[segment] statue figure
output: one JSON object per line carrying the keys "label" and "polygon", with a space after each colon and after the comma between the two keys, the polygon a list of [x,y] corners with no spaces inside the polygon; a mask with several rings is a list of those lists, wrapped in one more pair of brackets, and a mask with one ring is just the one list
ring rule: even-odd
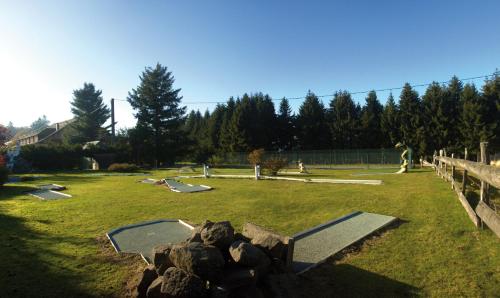
{"label": "statue figure", "polygon": [[395,146],[396,149],[402,148],[404,150],[401,155],[402,163],[400,167],[400,170],[396,173],[407,173],[408,171],[408,166],[409,162],[407,158],[408,156],[409,147],[406,145],[400,142],[398,142]]}

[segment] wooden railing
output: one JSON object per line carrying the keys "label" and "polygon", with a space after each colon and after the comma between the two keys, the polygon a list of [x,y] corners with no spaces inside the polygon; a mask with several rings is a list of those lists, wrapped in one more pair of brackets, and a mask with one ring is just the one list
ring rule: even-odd
{"label": "wooden railing", "polygon": [[[453,153],[450,158],[446,156],[445,150],[440,150],[439,156],[434,155],[433,163],[437,174],[444,179],[451,182],[451,187],[456,191],[459,200],[466,211],[469,217],[476,227],[483,227],[484,223],[500,238],[500,217],[489,205],[489,186],[500,188],[500,168],[489,165],[489,157],[487,153],[487,143],[483,142],[480,147],[481,149],[481,162],[467,161],[467,151],[466,149],[464,159],[455,159]],[[480,200],[475,209],[471,206],[466,196],[466,189],[469,179],[469,174],[480,180]],[[463,171],[461,186],[456,180],[456,168],[461,168]]]}

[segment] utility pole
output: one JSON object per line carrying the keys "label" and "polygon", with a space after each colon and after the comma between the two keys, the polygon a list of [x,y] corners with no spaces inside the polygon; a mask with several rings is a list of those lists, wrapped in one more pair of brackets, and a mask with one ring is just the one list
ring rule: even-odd
{"label": "utility pole", "polygon": [[114,102],[114,98],[111,98],[111,131],[113,139],[114,139],[115,135],[115,117]]}

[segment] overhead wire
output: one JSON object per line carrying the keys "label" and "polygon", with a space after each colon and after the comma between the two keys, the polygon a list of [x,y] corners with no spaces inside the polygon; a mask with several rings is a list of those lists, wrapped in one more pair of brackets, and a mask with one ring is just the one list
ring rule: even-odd
{"label": "overhead wire", "polygon": [[[187,105],[200,104],[223,104],[227,102],[227,100],[221,100],[213,99],[209,100],[184,101],[181,103]],[[362,94],[366,94],[373,91],[378,92],[383,92],[403,89],[406,86],[400,86],[398,87],[386,88],[376,89],[372,89],[364,91],[347,92],[352,95]],[[485,79],[499,74],[499,70],[492,73],[494,74],[476,76],[461,79],[457,79],[462,82],[467,81],[481,79]],[[409,85],[413,88],[424,87],[429,86],[436,83],[441,84],[449,83],[450,79],[446,81],[434,82],[429,83]],[[304,99],[308,96],[301,96],[289,97],[284,96],[277,98],[272,98],[273,101],[279,101],[283,98],[286,98],[288,100],[295,100]],[[332,97],[336,94],[334,92],[333,94],[314,95],[319,98]],[[124,101],[128,101],[125,99],[115,99],[113,100]]]}

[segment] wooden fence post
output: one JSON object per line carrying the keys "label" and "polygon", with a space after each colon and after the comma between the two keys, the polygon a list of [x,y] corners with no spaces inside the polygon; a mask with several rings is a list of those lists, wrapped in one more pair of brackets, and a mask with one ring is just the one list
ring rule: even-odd
{"label": "wooden fence post", "polygon": [[[488,193],[489,185],[481,179],[480,199],[482,201],[488,205],[489,204],[489,200]],[[489,163],[489,155],[487,151],[488,142],[481,142],[480,145],[481,159],[481,163],[488,165]]]}
{"label": "wooden fence post", "polygon": [[[453,164],[451,167],[451,188],[454,189],[454,183],[455,171],[455,167]],[[454,153],[452,153],[451,156],[452,159],[454,159]]]}
{"label": "wooden fence post", "polygon": [[[446,179],[446,178],[448,167],[447,163],[444,163],[444,175],[443,177],[445,181]],[[447,154],[446,149],[443,149],[443,153],[444,157],[447,157]]]}
{"label": "wooden fence post", "polygon": [[[466,188],[468,176],[467,170],[464,169],[463,171],[462,188],[461,192],[465,197],[466,189]],[[464,160],[467,160],[468,156],[468,152],[466,147],[465,149],[464,158]]]}

